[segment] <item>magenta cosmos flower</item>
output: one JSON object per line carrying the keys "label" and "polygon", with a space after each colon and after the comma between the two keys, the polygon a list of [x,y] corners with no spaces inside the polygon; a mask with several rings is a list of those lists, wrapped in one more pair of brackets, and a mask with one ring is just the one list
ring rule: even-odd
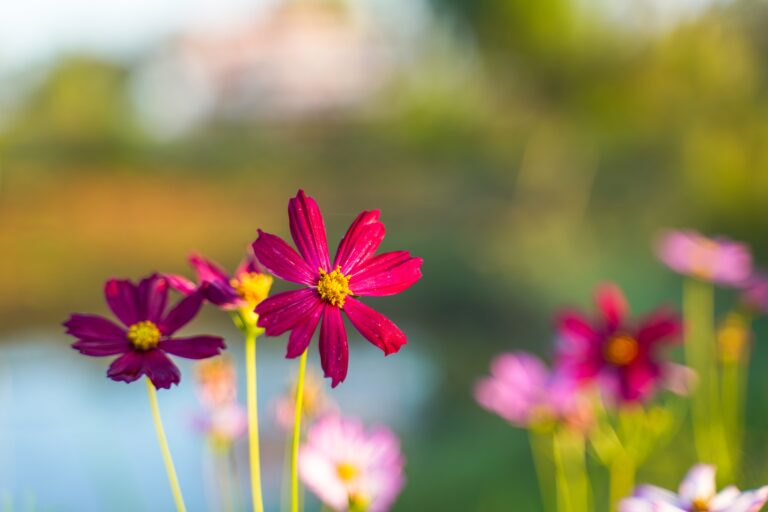
{"label": "magenta cosmos flower", "polygon": [[591,319],[575,311],[567,311],[561,314],[558,321],[557,372],[582,384],[597,382],[608,399],[630,402],[642,400],[651,396],[662,382],[677,379],[671,374],[678,367],[659,360],[658,350],[661,346],[679,342],[682,326],[678,315],[666,309],[658,309],[636,324],[627,319],[628,307],[622,291],[616,285],[604,285],[597,288],[595,299],[598,312],[597,318]]}
{"label": "magenta cosmos flower", "polygon": [[192,254],[188,259],[196,274],[198,285],[181,275],[170,274],[165,276],[170,286],[184,294],[188,295],[200,289],[207,300],[222,309],[227,310],[247,309],[251,310],[268,295],[273,281],[272,276],[264,272],[249,248],[247,256],[240,264],[231,276],[215,263],[197,254]]}
{"label": "magenta cosmos flower", "polygon": [[166,313],[168,287],[166,279],[153,274],[136,285],[127,280],[110,279],[105,286],[105,295],[108,306],[124,326],[119,325],[103,317],[94,315],[73,314],[64,324],[68,333],[79,340],[71,346],[84,355],[99,357],[119,355],[111,364],[106,375],[114,381],[133,382],[145,374],[157,388],[169,388],[180,381],[180,371],[169,358],[168,354],[191,359],[203,359],[217,355],[225,346],[223,339],[215,336],[172,337],[176,332],[194,318],[201,306],[203,299],[199,293],[194,293],[186,297]]}
{"label": "magenta cosmos flower", "polygon": [[379,427],[367,432],[359,420],[327,415],[314,424],[308,431],[306,441],[301,447],[299,455],[299,473],[304,484],[326,505],[337,511],[348,510],[352,512],[384,512],[391,507],[404,485],[404,460],[397,437],[387,428]]}
{"label": "magenta cosmos flower", "polygon": [[475,398],[482,407],[498,415],[516,427],[526,428],[541,426],[556,422],[561,422],[581,430],[587,429],[591,423],[592,411],[589,399],[571,383],[555,376],[537,356],[523,352],[500,354],[491,362],[491,375],[479,381],[475,388]]}
{"label": "magenta cosmos flower", "polygon": [[749,249],[746,245],[723,238],[708,238],[694,231],[668,231],[661,236],[656,247],[657,255],[661,261],[675,272],[685,275],[727,286],[739,286],[750,276],[752,269],[752,258]]}
{"label": "magenta cosmos flower", "polygon": [[289,203],[289,219],[292,238],[301,256],[279,237],[259,230],[259,237],[253,244],[254,253],[264,267],[277,277],[305,286],[301,289],[281,293],[266,299],[257,306],[258,324],[271,337],[291,330],[286,357],[295,358],[305,351],[321,319],[319,346],[322,368],[334,387],[346,378],[348,365],[348,347],[342,312],[346,313],[353,326],[369,341],[388,355],[398,351],[406,342],[406,335],[389,319],[357,300],[356,296],[384,296],[400,293],[415,283],[421,276],[422,259],[413,257],[404,250],[374,255],[385,234],[385,227],[379,220],[380,211],[365,211],[359,214],[340,243],[333,264],[329,258],[324,221],[316,202],[301,190]]}
{"label": "magenta cosmos flower", "polygon": [[649,485],[644,485],[637,487],[632,497],[622,500],[619,506],[619,512],[759,512],[768,499],[768,486],[745,492],[741,492],[734,486],[729,486],[717,494],[715,479],[715,466],[701,464],[693,467],[689,472],[681,484],[677,494],[661,488]]}

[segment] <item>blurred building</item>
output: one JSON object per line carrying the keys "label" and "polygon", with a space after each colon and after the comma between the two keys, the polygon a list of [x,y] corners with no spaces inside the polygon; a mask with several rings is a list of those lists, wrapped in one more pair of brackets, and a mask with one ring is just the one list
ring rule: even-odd
{"label": "blurred building", "polygon": [[297,0],[280,3],[268,16],[242,22],[216,31],[186,33],[173,40],[140,66],[133,86],[133,95],[143,122],[152,133],[163,136],[174,136],[185,132],[212,118],[241,120],[258,119],[285,119],[342,114],[365,105],[393,74],[394,60],[387,34],[375,31],[364,14],[341,1]]}

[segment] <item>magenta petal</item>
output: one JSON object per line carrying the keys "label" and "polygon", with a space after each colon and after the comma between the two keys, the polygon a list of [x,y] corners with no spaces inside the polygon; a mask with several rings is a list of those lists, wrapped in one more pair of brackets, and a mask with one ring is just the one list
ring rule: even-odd
{"label": "magenta petal", "polygon": [[126,280],[111,279],[106,282],[104,291],[107,304],[111,310],[120,321],[127,326],[133,325],[140,320],[137,305],[137,291],[135,286],[130,281]]}
{"label": "magenta petal", "polygon": [[140,319],[147,320],[157,323],[162,317],[166,305],[168,292],[168,284],[162,276],[156,274],[141,280],[137,288],[137,303]]}
{"label": "magenta petal", "polygon": [[94,340],[79,340],[72,344],[72,348],[87,356],[98,357],[110,356],[124,353],[131,349],[131,343],[127,340]]}
{"label": "magenta petal", "polygon": [[180,381],[181,376],[178,368],[161,350],[151,350],[143,354],[143,360],[144,372],[156,388],[161,389],[168,389],[173,385],[177,385]]}
{"label": "magenta petal", "polygon": [[621,391],[623,400],[634,401],[642,400],[648,396],[654,391],[656,384],[660,379],[661,373],[659,366],[648,360],[639,363],[631,365],[625,368],[622,374]]}
{"label": "magenta petal", "polygon": [[173,355],[190,359],[204,359],[218,355],[226,346],[222,338],[214,336],[191,336],[193,337],[166,339],[159,343],[158,348]]}
{"label": "magenta petal", "polygon": [[385,225],[379,221],[380,213],[377,209],[373,211],[364,211],[358,215],[339,244],[333,267],[340,266],[343,274],[348,275],[354,272],[358,266],[375,253],[385,235]]}
{"label": "magenta petal", "polygon": [[277,236],[258,230],[258,239],[251,244],[254,252],[260,263],[276,276],[287,281],[308,285],[314,285],[318,274],[317,268],[311,268],[287,243]]}
{"label": "magenta petal", "polygon": [[67,328],[67,334],[82,340],[100,340],[123,341],[127,338],[124,329],[107,319],[100,316],[92,315],[73,314],[63,325]]}
{"label": "magenta petal", "polygon": [[243,274],[252,273],[265,273],[264,269],[262,268],[253,252],[252,247],[249,246],[247,249],[247,254],[244,260],[240,263],[235,272],[235,276],[238,277]]}
{"label": "magenta petal", "polygon": [[557,330],[560,336],[568,338],[569,341],[578,341],[588,343],[595,342],[599,337],[587,319],[577,312],[573,311],[564,311],[560,313],[557,322]]}
{"label": "magenta petal", "polygon": [[366,339],[379,348],[387,355],[397,352],[407,341],[406,335],[388,318],[359,301],[351,297],[347,297],[344,306],[344,310],[355,327]]}
{"label": "magenta petal", "polygon": [[175,307],[171,309],[163,320],[159,322],[158,326],[161,332],[167,336],[171,335],[185,325],[195,317],[201,308],[203,301],[202,292],[198,291],[183,298]]}
{"label": "magenta petal", "polygon": [[661,309],[654,312],[643,321],[638,329],[636,336],[637,341],[642,345],[664,340],[675,342],[680,340],[680,335],[683,329],[682,322],[678,315],[671,310]]}
{"label": "magenta petal", "polygon": [[323,319],[320,331],[319,347],[322,367],[324,371],[324,376],[332,379],[332,388],[344,380],[347,374],[348,366],[348,348],[347,337],[340,308],[325,304],[323,310]]}
{"label": "magenta petal", "polygon": [[263,327],[269,336],[277,336],[293,328],[304,321],[321,300],[314,289],[307,288],[283,292],[267,298],[256,307],[255,312],[259,315],[258,326]]}
{"label": "magenta petal", "polygon": [[595,295],[595,301],[598,309],[601,313],[609,329],[614,329],[621,325],[628,311],[628,306],[624,295],[619,287],[613,284],[603,284],[597,288]]}
{"label": "magenta petal", "polygon": [[289,339],[286,352],[286,358],[294,358],[300,356],[307,348],[316,329],[323,310],[323,303],[317,300],[312,306],[310,310],[304,317],[303,321],[295,326],[292,330]]}
{"label": "magenta petal", "polygon": [[143,375],[143,358],[146,352],[129,351],[113,361],[110,366],[107,372],[107,376],[112,380],[126,382],[133,382]]}
{"label": "magenta petal", "polygon": [[189,261],[196,273],[199,282],[225,283],[228,284],[230,279],[229,275],[220,267],[212,261],[205,258],[198,254],[193,254],[189,257]]}
{"label": "magenta petal", "polygon": [[195,283],[183,276],[175,274],[164,274],[163,276],[171,288],[185,295],[192,293],[197,289],[197,285]]}
{"label": "magenta petal", "polygon": [[323,217],[315,200],[305,194],[303,190],[299,190],[296,196],[289,201],[289,219],[291,235],[298,250],[312,270],[322,269],[329,272],[330,265],[326,235]]}
{"label": "magenta petal", "polygon": [[231,309],[239,307],[243,302],[241,298],[229,283],[207,282],[201,286],[201,291],[204,297],[211,303],[223,309]]}
{"label": "magenta petal", "polygon": [[397,294],[412,286],[422,275],[420,270],[423,260],[419,258],[414,258],[406,251],[397,251],[381,254],[369,259],[358,267],[357,271],[350,276],[349,286],[355,295],[370,296],[380,296]]}

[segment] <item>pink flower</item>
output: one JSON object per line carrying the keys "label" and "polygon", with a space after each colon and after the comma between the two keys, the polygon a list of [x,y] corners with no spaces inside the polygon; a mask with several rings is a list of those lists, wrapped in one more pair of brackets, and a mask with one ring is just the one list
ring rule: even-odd
{"label": "pink flower", "polygon": [[358,420],[327,415],[314,424],[308,431],[306,441],[300,449],[299,471],[302,481],[323,503],[335,510],[383,512],[390,508],[404,485],[404,460],[397,437],[387,428],[379,427],[366,432],[362,423]]}
{"label": "pink flower", "polygon": [[239,403],[233,402],[232,403],[224,405],[208,410],[203,414],[196,417],[195,425],[200,432],[208,437],[212,442],[218,446],[228,446],[235,441],[244,435],[247,429],[247,412]]}
{"label": "pink flower", "polygon": [[691,469],[681,484],[677,494],[661,488],[649,485],[644,485],[637,487],[632,497],[622,500],[619,506],[619,512],[759,512],[768,499],[768,485],[752,491],[741,492],[734,486],[729,486],[717,494],[715,480],[715,466],[700,464]]}
{"label": "pink flower", "polygon": [[301,256],[279,237],[261,231],[253,246],[256,257],[271,273],[285,280],[303,285],[301,289],[278,294],[263,301],[257,306],[258,326],[263,327],[269,336],[276,336],[291,330],[286,357],[295,358],[304,353],[321,319],[319,346],[322,368],[334,387],[346,378],[348,366],[347,336],[342,317],[342,311],[346,313],[353,326],[369,341],[388,355],[398,351],[406,342],[406,335],[389,319],[357,300],[356,296],[381,296],[397,294],[407,289],[421,277],[422,258],[414,258],[405,250],[374,255],[385,234],[385,227],[379,220],[379,211],[365,211],[358,215],[339,245],[332,265],[329,258],[324,222],[317,203],[301,190],[289,203],[290,232]]}
{"label": "pink flower", "polygon": [[574,386],[552,374],[540,359],[533,355],[523,352],[501,354],[491,362],[491,375],[478,382],[475,388],[475,398],[482,407],[498,415],[513,425],[524,428],[540,426],[555,421],[567,423],[579,429],[586,429],[591,424],[592,412],[588,398],[579,392]]}
{"label": "pink flower", "polygon": [[761,271],[759,272],[754,272],[752,276],[743,284],[743,290],[741,294],[741,303],[748,308],[751,312],[764,314],[768,313],[768,275]]}
{"label": "pink flower", "polygon": [[226,447],[243,435],[247,429],[247,415],[245,410],[236,400],[237,383],[235,367],[230,357],[222,356],[199,362],[195,366],[195,375],[197,383],[197,394],[206,410],[196,417],[195,425],[199,431],[208,436],[216,445]]}
{"label": "pink flower", "polygon": [[665,380],[671,380],[669,373],[676,368],[660,360],[657,353],[660,346],[679,342],[682,329],[681,321],[676,314],[664,309],[657,310],[640,322],[634,323],[627,319],[628,307],[623,294],[616,285],[602,285],[597,289],[595,298],[598,314],[596,318],[590,319],[575,311],[567,311],[561,314],[558,321],[557,371],[566,377],[583,384],[597,382],[609,399],[629,402],[643,400],[651,396]]}
{"label": "pink flower", "polygon": [[694,231],[668,231],[662,235],[657,244],[656,251],[660,260],[675,272],[722,285],[731,286],[739,286],[750,276],[752,269],[752,260],[750,251],[746,245],[723,238],[708,238]]}
{"label": "pink flower", "polygon": [[[302,413],[303,417],[302,424],[306,421],[310,423],[319,417],[338,412],[338,406],[324,391],[321,378],[310,368],[307,372],[305,378]],[[295,402],[296,392],[294,382],[287,391],[276,402],[274,411],[277,425],[289,433],[292,429],[295,417]]]}
{"label": "pink flower", "polygon": [[200,289],[204,296],[208,301],[224,310],[246,309],[252,311],[258,303],[268,296],[272,283],[272,277],[263,270],[250,250],[246,257],[231,276],[217,264],[197,254],[193,254],[189,257],[189,261],[197,276],[198,285],[181,275],[169,274],[165,276],[170,286],[183,294],[188,295]]}
{"label": "pink flower", "polygon": [[96,357],[120,355],[110,366],[106,375],[114,381],[133,382],[145,374],[157,388],[169,388],[180,381],[180,371],[166,354],[192,359],[203,359],[217,355],[225,346],[223,339],[215,336],[198,336],[177,338],[172,335],[194,318],[202,304],[202,296],[198,293],[191,293],[166,313],[168,285],[165,279],[154,274],[135,285],[127,280],[110,279],[105,286],[106,301],[113,313],[126,327],[120,326],[105,318],[93,315],[73,314],[64,324],[68,333],[79,340],[71,346],[83,354]]}

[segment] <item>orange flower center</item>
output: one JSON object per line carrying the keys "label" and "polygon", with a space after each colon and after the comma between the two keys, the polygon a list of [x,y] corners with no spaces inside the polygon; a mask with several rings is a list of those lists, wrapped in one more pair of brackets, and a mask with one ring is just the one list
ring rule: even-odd
{"label": "orange flower center", "polygon": [[631,363],[637,357],[639,350],[637,340],[627,335],[621,334],[615,336],[609,340],[604,349],[604,356],[607,361],[618,366],[625,366]]}
{"label": "orange flower center", "polygon": [[155,348],[158,344],[161,337],[161,333],[158,327],[151,321],[140,321],[130,326],[127,335],[127,337],[136,349],[141,350],[149,350]]}
{"label": "orange flower center", "polygon": [[358,476],[360,472],[358,468],[354,465],[350,463],[344,462],[338,464],[336,468],[337,474],[342,481],[346,483],[350,482]]}
{"label": "orange flower center", "polygon": [[708,500],[701,498],[695,498],[692,503],[692,512],[707,512],[710,510],[709,507]]}
{"label": "orange flower center", "polygon": [[270,291],[273,281],[272,276],[262,273],[251,272],[242,274],[237,277],[230,280],[230,284],[235,290],[240,297],[254,307],[267,297]]}
{"label": "orange flower center", "polygon": [[329,273],[325,272],[323,269],[319,269],[320,276],[317,285],[317,290],[322,300],[341,308],[344,304],[347,295],[352,294],[349,285],[349,277],[344,275],[341,271],[340,265],[336,269]]}

